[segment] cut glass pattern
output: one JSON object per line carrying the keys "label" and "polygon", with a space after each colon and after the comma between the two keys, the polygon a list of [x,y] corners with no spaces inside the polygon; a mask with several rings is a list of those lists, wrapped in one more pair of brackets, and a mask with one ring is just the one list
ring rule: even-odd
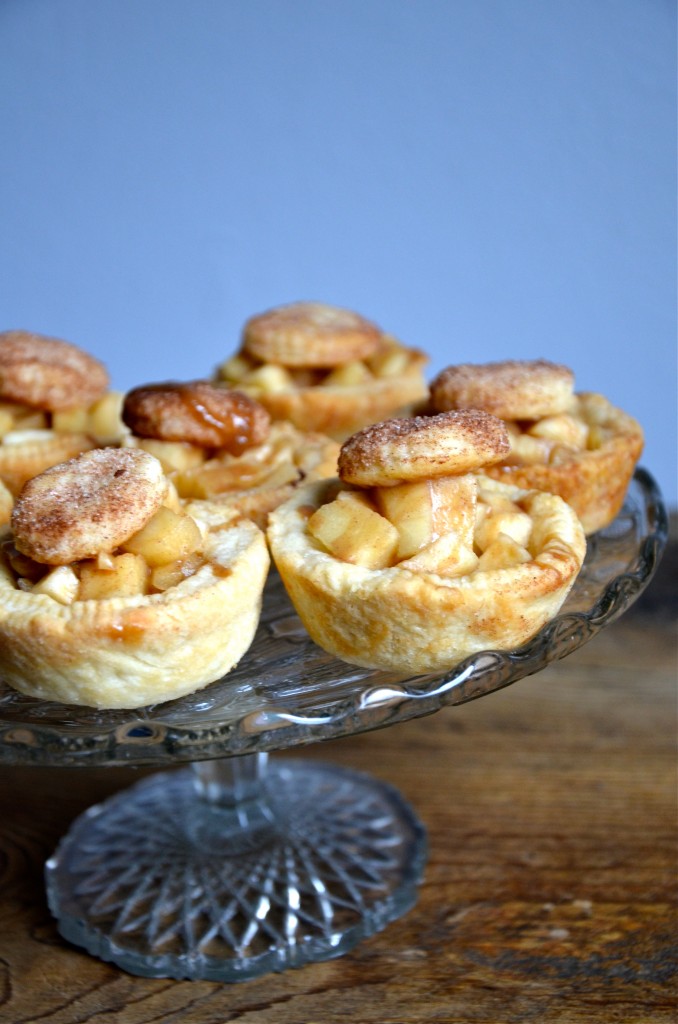
{"label": "cut glass pattern", "polygon": [[268,769],[249,801],[225,806],[205,800],[190,770],[155,775],[83,814],[47,866],[48,896],[63,935],[97,955],[143,975],[234,980],[339,955],[413,905],[424,861],[425,839],[422,827],[395,791],[364,776],[323,765],[285,761]]}

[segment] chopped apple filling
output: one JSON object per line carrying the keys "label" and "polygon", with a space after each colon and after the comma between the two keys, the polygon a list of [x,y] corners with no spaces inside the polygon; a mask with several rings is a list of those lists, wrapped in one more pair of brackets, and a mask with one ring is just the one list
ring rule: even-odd
{"label": "chopped apple filling", "polygon": [[95,558],[85,559],[70,565],[49,566],[37,562],[17,550],[11,539],[5,540],[0,547],[5,560],[12,572],[18,589],[49,596],[63,604],[71,604],[77,600],[101,600],[164,592],[195,573],[204,564],[203,547],[203,531],[196,519],[169,505],[179,504],[171,490],[167,503],[161,506],[146,524],[114,552],[102,552]]}
{"label": "chopped apple filling", "polygon": [[393,487],[374,488],[375,505],[385,517],[396,526],[399,536],[397,561],[409,558],[445,533],[454,532],[464,545],[472,547],[476,502],[476,480],[470,474],[400,484]]}
{"label": "chopped apple filling", "polygon": [[397,528],[377,512],[367,496],[361,492],[340,491],[335,500],[319,507],[310,518],[307,525],[308,532],[328,551],[338,559],[372,569],[386,568],[394,563],[399,540]]}
{"label": "chopped apple filling", "polygon": [[206,500],[231,493],[263,487],[271,489],[297,483],[305,473],[300,466],[306,451],[298,435],[276,425],[266,440],[237,455],[181,441],[170,441],[142,438],[130,438],[125,442],[146,451],[158,458],[181,498]]}
{"label": "chopped apple filling", "polygon": [[202,544],[202,534],[195,520],[190,516],[179,513],[163,505],[142,528],[122,545],[124,551],[138,555],[153,568],[183,559],[196,550]]}
{"label": "chopped apple filling", "polygon": [[502,465],[559,464],[571,460],[573,453],[599,448],[616,433],[614,425],[595,421],[593,408],[574,395],[571,411],[533,421],[506,421],[512,450]]}
{"label": "chopped apple filling", "polygon": [[120,440],[126,431],[121,416],[123,393],[115,391],[108,391],[90,406],[55,412],[51,416],[53,429],[59,433],[87,433],[102,445]]}
{"label": "chopped apple filling", "polygon": [[499,532],[491,542],[480,555],[478,561],[478,569],[484,571],[508,568],[515,565],[530,561],[532,557],[527,549],[518,543],[509,535]]}
{"label": "chopped apple filling", "polygon": [[333,500],[320,506],[308,519],[307,530],[321,547],[338,559],[371,569],[381,569],[397,566],[411,571],[456,577],[476,571],[504,568],[530,560],[532,519],[519,505],[503,495],[482,488],[472,473],[364,490],[341,490]]}
{"label": "chopped apple filling", "polygon": [[362,387],[374,380],[398,376],[406,372],[411,364],[418,365],[419,355],[408,350],[393,339],[389,339],[374,353],[363,360],[354,360],[327,370],[312,370],[260,363],[245,353],[239,352],[222,363],[218,372],[221,379],[250,394],[272,393],[310,386],[349,388]]}
{"label": "chopped apple filling", "polygon": [[67,433],[87,434],[102,444],[118,441],[125,431],[120,414],[123,396],[120,392],[109,391],[89,407],[79,406],[71,409],[51,412],[37,409],[17,403],[0,400],[0,439],[5,443],[20,443],[23,439],[21,435],[28,431],[53,431],[60,434]]}

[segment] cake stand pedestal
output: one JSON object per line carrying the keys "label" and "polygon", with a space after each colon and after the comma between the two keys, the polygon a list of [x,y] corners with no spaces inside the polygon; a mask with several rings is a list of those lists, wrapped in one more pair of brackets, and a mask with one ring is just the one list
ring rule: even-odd
{"label": "cake stand pedestal", "polygon": [[424,862],[424,831],[394,788],[340,768],[286,759],[265,768],[267,753],[242,757],[197,763],[191,768],[155,774],[81,816],[46,867],[48,899],[63,936],[91,953],[139,975],[235,981],[338,956],[412,907]]}

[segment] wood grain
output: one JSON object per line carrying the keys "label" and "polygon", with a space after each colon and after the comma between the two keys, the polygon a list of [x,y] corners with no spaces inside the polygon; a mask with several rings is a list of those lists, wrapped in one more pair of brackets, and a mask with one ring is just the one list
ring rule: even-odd
{"label": "wood grain", "polygon": [[477,702],[379,732],[309,748],[298,755],[360,769],[395,784],[411,802],[428,829],[430,856],[417,905],[409,914],[340,959],[237,985],[135,978],[68,945],[59,936],[45,904],[42,867],[70,823],[84,809],[140,777],[133,769],[67,770],[0,768],[0,1024],[154,1024],[180,1021],[184,1024],[323,1024],[351,1020],[353,1024],[429,1022],[576,1024],[676,1024],[677,983],[675,707],[678,548],[674,539],[655,580],[632,610],[575,654],[534,677]]}

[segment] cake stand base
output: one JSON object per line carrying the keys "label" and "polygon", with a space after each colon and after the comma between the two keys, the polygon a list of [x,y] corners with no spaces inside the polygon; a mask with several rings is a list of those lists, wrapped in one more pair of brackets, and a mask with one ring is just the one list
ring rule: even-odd
{"label": "cake stand base", "polygon": [[413,905],[427,855],[424,829],[395,789],[368,776],[312,761],[279,760],[267,767],[265,754],[195,763],[190,768],[153,775],[85,812],[74,824],[46,866],[48,901],[64,938],[135,975],[235,982],[339,956],[407,911]]}

